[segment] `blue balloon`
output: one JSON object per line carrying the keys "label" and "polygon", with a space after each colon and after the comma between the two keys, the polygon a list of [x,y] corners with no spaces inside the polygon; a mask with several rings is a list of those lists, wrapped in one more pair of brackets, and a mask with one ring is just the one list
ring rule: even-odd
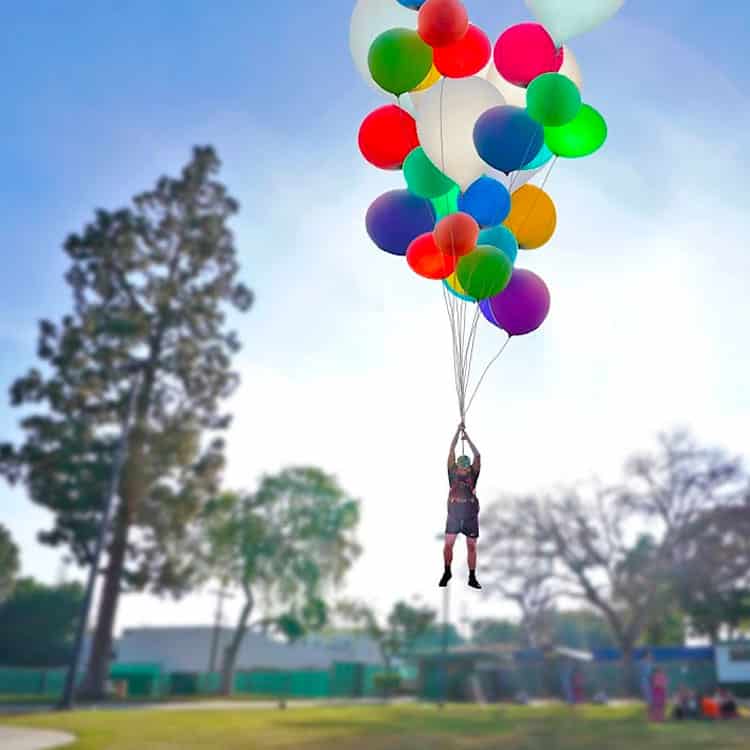
{"label": "blue balloon", "polygon": [[477,222],[481,228],[490,227],[498,225],[508,216],[511,206],[511,198],[508,190],[501,182],[486,176],[482,176],[471,185],[458,199],[458,210],[472,216]]}
{"label": "blue balloon", "polygon": [[368,209],[366,217],[366,226],[369,236],[380,249],[395,255],[405,255],[410,244],[417,237],[434,229],[436,217],[432,203],[428,200],[417,196],[406,190],[392,190],[378,197]]}
{"label": "blue balloon", "polygon": [[537,156],[544,142],[544,128],[530,117],[524,109],[507,105],[490,108],[480,116],[475,125],[473,133],[474,144],[480,157],[489,165],[506,174],[521,169]]}
{"label": "blue balloon", "polygon": [[415,10],[419,10],[426,0],[396,0],[403,6]]}
{"label": "blue balloon", "polygon": [[511,230],[504,226],[496,226],[480,232],[477,243],[479,245],[489,245],[497,248],[503,252],[513,265],[515,263],[518,252],[518,243],[516,238]]}
{"label": "blue balloon", "polygon": [[544,143],[533,160],[526,164],[523,168],[524,171],[533,169],[537,169],[548,163],[554,156],[553,152]]}

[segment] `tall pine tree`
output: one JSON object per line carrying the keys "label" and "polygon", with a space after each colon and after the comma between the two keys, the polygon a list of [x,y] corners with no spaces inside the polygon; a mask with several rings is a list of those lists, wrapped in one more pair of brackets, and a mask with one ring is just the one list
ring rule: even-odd
{"label": "tall pine tree", "polygon": [[224,462],[221,432],[228,427],[229,417],[221,411],[221,403],[236,387],[239,378],[231,369],[231,357],[240,348],[236,335],[227,329],[225,314],[229,306],[245,312],[252,305],[253,295],[238,279],[237,251],[228,222],[240,207],[216,178],[220,163],[212,147],[199,147],[179,178],[161,177],[153,190],[136,196],[130,207],[113,212],[98,210],[92,223],[66,240],[64,248],[72,264],[65,277],[73,293],[73,310],[58,323],[41,321],[37,356],[44,362],[11,385],[11,402],[26,412],[21,424],[26,437],[20,445],[0,445],[0,469],[9,481],[24,483],[32,500],[55,513],[54,528],[39,534],[42,543],[69,547],[80,565],[91,563],[106,490],[134,386],[138,383],[127,443],[127,459],[120,478],[91,655],[82,692],[94,698],[103,695],[120,592],[143,591],[180,596],[192,586],[197,568],[189,553],[202,507],[218,490]]}

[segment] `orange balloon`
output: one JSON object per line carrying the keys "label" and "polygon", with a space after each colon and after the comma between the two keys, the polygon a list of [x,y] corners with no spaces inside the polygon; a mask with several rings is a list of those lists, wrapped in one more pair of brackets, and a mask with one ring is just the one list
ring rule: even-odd
{"label": "orange balloon", "polygon": [[545,191],[531,184],[526,184],[511,194],[511,210],[503,224],[512,231],[518,242],[519,247],[525,249],[536,249],[548,242],[553,235],[556,227],[556,211],[553,201]]}
{"label": "orange balloon", "polygon": [[458,212],[446,216],[438,222],[433,232],[436,245],[445,254],[457,258],[469,254],[476,246],[479,234],[479,226],[474,218],[468,214],[462,212]]}
{"label": "orange balloon", "polygon": [[426,278],[438,280],[447,278],[455,271],[457,259],[441,252],[437,246],[432,231],[419,236],[412,241],[407,249],[406,258],[409,265],[415,273]]}

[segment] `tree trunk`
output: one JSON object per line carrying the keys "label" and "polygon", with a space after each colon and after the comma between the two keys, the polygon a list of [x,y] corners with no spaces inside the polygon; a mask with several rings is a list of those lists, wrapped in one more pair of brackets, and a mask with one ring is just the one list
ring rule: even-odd
{"label": "tree trunk", "polygon": [[620,643],[622,656],[622,675],[621,675],[623,694],[625,698],[633,697],[639,689],[639,683],[635,673],[634,656],[633,652],[634,648],[633,643]]}
{"label": "tree trunk", "polygon": [[91,700],[102,700],[105,696],[105,684],[108,678],[112,649],[112,637],[121,588],[122,575],[124,570],[129,528],[129,515],[124,505],[115,517],[114,537],[109,550],[109,556],[93,640],[85,677],[79,695]]}
{"label": "tree trunk", "polygon": [[253,599],[250,591],[245,589],[246,600],[240,615],[239,620],[231,641],[224,650],[222,663],[221,690],[222,695],[229,696],[233,693],[233,684],[237,657],[246,631],[247,623],[253,608]]}

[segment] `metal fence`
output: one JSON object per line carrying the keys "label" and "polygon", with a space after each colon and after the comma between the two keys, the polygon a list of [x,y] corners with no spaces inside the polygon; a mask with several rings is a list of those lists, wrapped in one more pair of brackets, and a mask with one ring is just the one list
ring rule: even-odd
{"label": "metal fence", "polygon": [[[240,670],[235,674],[233,691],[237,694],[274,696],[292,698],[367,697],[376,695],[375,676],[383,670],[379,666],[353,662],[336,662],[327,670]],[[114,664],[110,672],[110,679],[120,696],[138,699],[155,699],[173,696],[209,696],[219,694],[222,676],[218,673],[164,673],[159,664]],[[67,671],[63,669],[34,669],[0,668],[0,696],[56,699],[61,696]]]}

